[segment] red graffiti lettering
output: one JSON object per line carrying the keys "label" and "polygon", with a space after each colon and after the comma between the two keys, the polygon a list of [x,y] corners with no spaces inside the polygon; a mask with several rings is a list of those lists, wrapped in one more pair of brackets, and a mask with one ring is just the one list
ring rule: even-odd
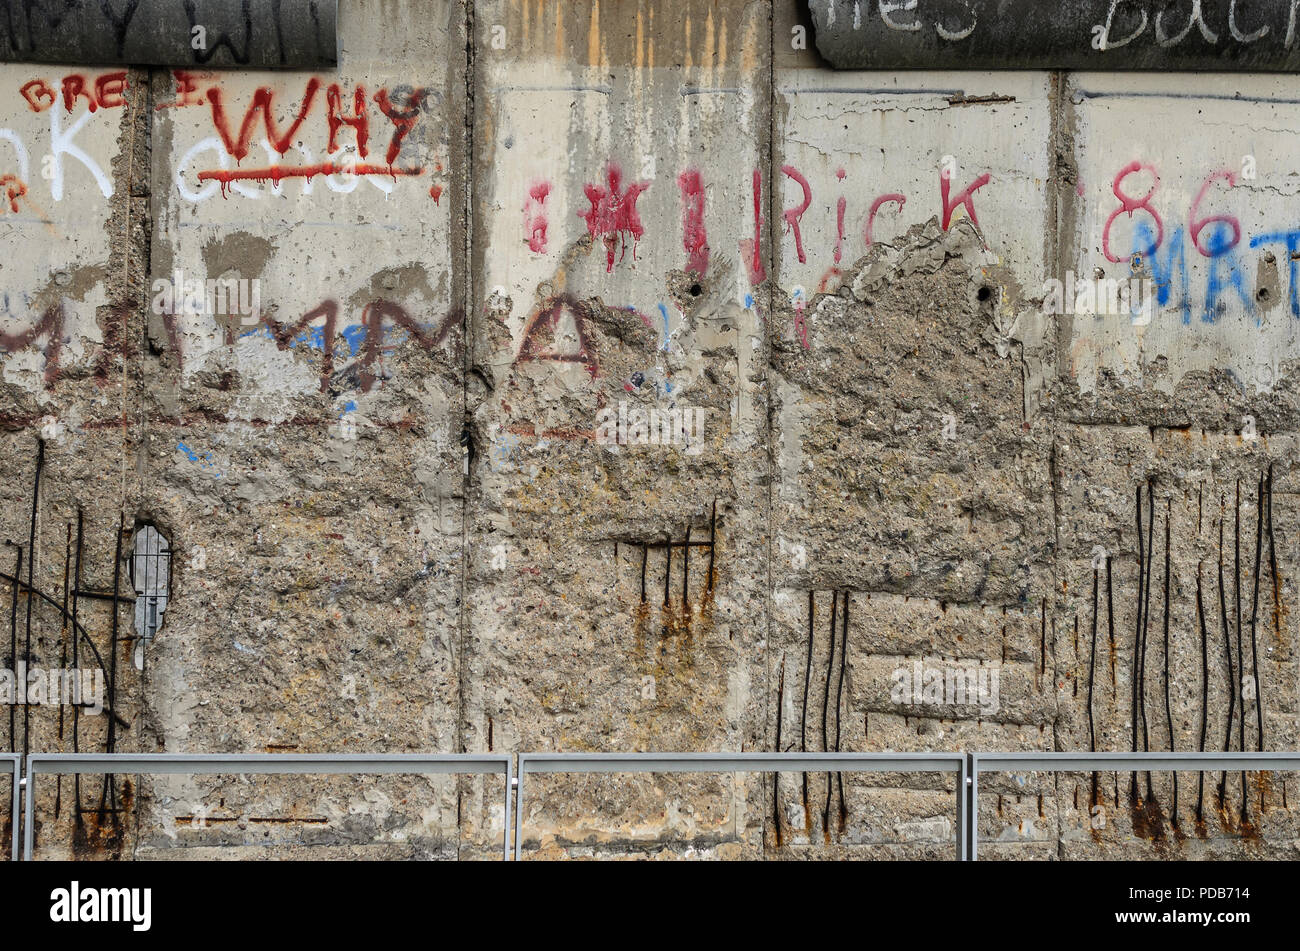
{"label": "red graffiti lettering", "polygon": [[66,111],[72,112],[81,98],[86,99],[88,111],[94,112],[101,108],[113,108],[125,105],[124,93],[127,88],[126,71],[102,74],[94,80],[92,86],[82,74],[68,74],[59,83],[59,93],[43,79],[32,79],[20,88],[20,93],[33,111],[39,113],[51,107],[61,96]]}
{"label": "red graffiti lettering", "polygon": [[27,194],[27,185],[16,176],[9,174],[0,177],[0,184],[3,188],[11,211],[15,213],[19,211],[17,199]]}
{"label": "red graffiti lettering", "polygon": [[329,129],[327,153],[332,154],[338,149],[337,136],[342,126],[347,125],[354,130],[359,156],[365,158],[368,154],[368,140],[369,132],[365,90],[363,86],[357,86],[353,98],[353,115],[345,115],[342,111],[340,86],[336,83],[330,85],[326,90],[327,118]]}
{"label": "red graffiti lettering", "polygon": [[33,112],[39,113],[50,107],[56,101],[56,94],[43,79],[34,79],[21,86],[20,92]]}
{"label": "red graffiti lettering", "polygon": [[941,196],[943,209],[942,227],[945,232],[949,229],[953,213],[957,207],[964,206],[973,225],[979,229],[978,219],[973,203],[974,193],[991,181],[990,173],[985,173],[980,176],[969,186],[950,201],[950,184],[949,177],[941,172],[940,177]]}
{"label": "red graffiti lettering", "polygon": [[384,300],[375,300],[364,308],[361,322],[365,332],[360,354],[358,380],[363,392],[369,392],[377,378],[370,370],[380,357],[386,319],[407,332],[426,349],[431,349],[443,340],[453,326],[459,322],[459,314],[450,314],[437,329],[432,332],[415,321],[397,304]]}
{"label": "red graffiti lettering", "polygon": [[95,82],[95,97],[101,108],[113,108],[125,106],[124,94],[128,88],[126,71],[119,71],[100,75]]}
{"label": "red graffiti lettering", "polygon": [[213,123],[229,153],[238,161],[243,159],[248,153],[254,126],[258,112],[262,113],[264,127],[268,141],[281,156],[287,151],[310,109],[320,82],[314,76],[308,82],[296,117],[286,132],[280,134],[273,115],[274,93],[267,87],[261,87],[254,93],[252,101],[242,120],[237,138],[232,135],[226,117],[221,90],[216,85],[207,89],[207,98],[211,105]]}
{"label": "red graffiti lettering", "polygon": [[794,231],[797,257],[800,263],[806,263],[806,257],[803,246],[800,225],[800,219],[810,206],[812,201],[811,188],[806,178],[791,165],[782,165],[782,171],[801,186],[803,194],[803,204],[795,209],[788,209],[784,211],[783,216],[788,228]]}
{"label": "red graffiti lettering", "polygon": [[77,74],[71,74],[63,78],[62,85],[62,96],[65,109],[69,113],[73,111],[78,98],[84,96],[88,102],[88,108],[90,112],[95,112],[98,107],[94,97],[85,87],[85,78]]}
{"label": "red graffiti lettering", "polygon": [[401,110],[392,104],[387,90],[380,89],[374,97],[382,112],[393,124],[395,128],[387,149],[386,160],[391,166],[399,155],[404,138],[408,135],[418,119],[425,90],[416,87],[407,99],[407,109]]}
{"label": "red graffiti lettering", "polygon": [[175,91],[176,99],[172,102],[160,103],[154,107],[158,110],[170,107],[185,107],[195,105],[201,105],[203,101],[202,97],[198,95],[199,89],[192,74],[182,70],[173,70],[173,76],[175,83]]}
{"label": "red graffiti lettering", "polygon": [[710,254],[704,217],[706,200],[701,173],[693,168],[679,174],[678,181],[683,203],[683,245],[688,255],[687,270],[694,272],[702,278],[707,270]]}
{"label": "red graffiti lettering", "polygon": [[626,251],[626,235],[631,234],[633,241],[633,256],[635,261],[637,244],[645,232],[636,205],[639,195],[649,187],[649,182],[630,183],[624,191],[621,187],[622,172],[612,161],[607,167],[608,188],[589,183],[584,185],[584,191],[590,203],[589,210],[578,214],[586,220],[588,232],[593,240],[603,239],[607,253],[607,274],[613,270],[616,251],[621,241],[624,255]]}

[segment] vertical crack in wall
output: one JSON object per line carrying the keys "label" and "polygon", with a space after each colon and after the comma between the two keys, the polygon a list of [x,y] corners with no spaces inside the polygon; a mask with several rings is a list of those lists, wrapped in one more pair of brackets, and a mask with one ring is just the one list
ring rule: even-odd
{"label": "vertical crack in wall", "polygon": [[[1068,106],[1068,74],[1064,71],[1053,71],[1049,80],[1049,119],[1051,156],[1046,194],[1046,207],[1044,265],[1047,275],[1064,272],[1064,253],[1060,235],[1069,218],[1069,227],[1073,227],[1073,209],[1067,210],[1069,184],[1074,166],[1072,129],[1074,120],[1066,113]],[[1047,420],[1051,444],[1048,470],[1053,512],[1053,557],[1048,576],[1054,601],[1061,592],[1056,569],[1060,551],[1059,542],[1061,523],[1059,500],[1059,479],[1053,410]],[[1055,356],[1054,363],[1058,368],[1068,349],[1068,331],[1063,328],[1061,318],[1053,317],[1054,326],[1043,337],[1051,340]],[[1066,857],[1061,825],[1061,809],[1055,809],[1058,859]],[[1062,749],[1058,716],[1052,718],[1052,749]],[[1062,774],[1052,774],[1055,802],[1060,803]],[[1044,373],[1044,383],[1057,373]],[[1090,714],[1091,718],[1091,679],[1090,675]],[[1021,355],[1023,366],[1024,348],[1022,344]],[[1107,566],[1109,584],[1109,558]]]}
{"label": "vertical crack in wall", "polygon": [[[147,304],[152,273],[153,198],[152,177],[153,82],[156,75],[169,71],[145,68],[131,71],[134,89],[129,113],[126,215],[126,275],[130,281],[131,205],[140,196],[142,209],[140,258],[137,263],[141,276],[141,283],[134,303],[140,315],[137,406],[136,497],[145,498],[150,439],[147,388],[149,384],[145,371],[144,356],[149,352]],[[148,666],[144,661],[143,647],[159,628],[171,593],[171,543],[154,526],[148,525],[137,533],[132,561],[133,580],[138,577],[148,593],[142,598],[138,586],[135,610],[137,636],[144,636],[141,626],[141,613],[144,608],[144,629],[149,631],[139,656],[140,728],[136,735],[143,741],[144,723],[149,707],[145,700],[149,695]],[[132,809],[124,818],[132,853],[140,841],[141,809]],[[141,188],[137,190],[134,170],[138,136],[146,158],[140,180]],[[160,597],[157,591],[164,550],[166,567],[165,596]],[[142,533],[145,548],[143,572],[135,572],[139,558]],[[150,559],[155,570],[151,578],[148,571]],[[123,471],[127,464],[124,445]],[[124,356],[124,386],[126,378],[126,361]],[[123,508],[127,505],[124,489]]]}

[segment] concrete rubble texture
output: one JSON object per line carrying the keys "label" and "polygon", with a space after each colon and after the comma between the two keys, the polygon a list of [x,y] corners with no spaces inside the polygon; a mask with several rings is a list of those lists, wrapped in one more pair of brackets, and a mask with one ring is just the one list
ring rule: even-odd
{"label": "concrete rubble texture", "polygon": [[[817,56],[807,5],[779,0],[340,0],[337,73],[0,65],[0,396],[0,595],[9,611],[5,667],[101,670],[106,711],[10,702],[0,746],[21,751],[258,752],[1296,750],[1297,644],[1300,234],[1286,209],[1300,187],[1295,77],[1163,73],[834,71]],[[494,858],[506,820],[496,777],[174,776],[43,778],[36,804],[38,856]],[[545,858],[951,858],[954,824],[951,776],[850,773],[530,776],[524,851]],[[981,858],[1296,858],[1300,845],[1297,779],[1284,773],[986,775],[978,802]],[[136,633],[134,538],[149,526],[169,545],[169,597],[153,637]],[[1156,296],[1150,309],[1106,306],[1107,279]]]}

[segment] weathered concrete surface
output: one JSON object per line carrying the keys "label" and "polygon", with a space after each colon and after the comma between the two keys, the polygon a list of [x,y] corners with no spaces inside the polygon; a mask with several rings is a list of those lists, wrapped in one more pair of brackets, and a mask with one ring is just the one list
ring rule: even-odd
{"label": "weathered concrete surface", "polygon": [[[81,715],[74,742],[67,707],[15,705],[13,748],[28,748],[211,751],[1128,750],[1292,748],[1297,732],[1295,432],[1292,227],[1294,83],[1284,78],[829,72],[797,4],[484,1],[343,3],[338,74],[132,72],[120,93],[111,75],[0,67],[0,230],[3,538],[35,554],[30,651],[25,583],[0,585],[15,643],[6,660],[68,666],[62,586],[82,511],[81,646],[99,651],[121,722]],[[497,780],[135,778],[42,784],[38,846],[43,855],[492,857],[504,823]],[[915,775],[783,776],[529,777],[525,848],[550,857],[950,857],[954,830],[952,780]],[[1211,777],[1153,775],[985,775],[979,807],[982,857],[1234,857],[1291,855],[1299,838],[1287,778]],[[175,554],[171,597],[158,635],[138,641],[126,551],[145,523],[165,533]],[[1060,307],[1051,293],[1073,279],[1153,281],[1152,308]],[[166,299],[177,281],[233,281],[234,301]],[[38,435],[45,439],[41,484],[33,500]],[[18,548],[4,545],[0,572],[13,575]]]}
{"label": "weathered concrete surface", "polygon": [[[475,362],[469,377],[474,443],[469,531],[470,636],[466,654],[466,736],[477,745],[546,750],[733,750],[762,748],[762,645],[767,627],[762,566],[766,553],[766,349],[754,262],[753,177],[766,164],[768,8],[752,2],[678,4],[670,13],[654,3],[614,5],[593,1],[573,4],[481,3],[475,7],[475,202],[482,219],[473,247]],[[761,845],[756,788],[720,778],[535,778],[528,833],[561,849],[593,839],[588,803],[613,798],[618,831],[635,850],[648,837],[728,855],[753,854]],[[651,412],[692,414],[658,432],[691,437],[653,445],[627,427],[601,442],[602,422]]]}
{"label": "weathered concrete surface", "polygon": [[[180,548],[168,637],[149,653],[147,736],[162,748],[182,750],[451,751],[459,746],[456,646],[461,619],[462,301],[458,294],[463,248],[464,166],[464,8],[453,2],[432,5],[418,37],[407,33],[393,4],[365,3],[346,7],[344,60],[338,75],[157,74],[154,85],[155,276],[258,281],[261,309],[253,315],[152,313],[145,505]],[[157,822],[173,844],[260,843],[255,824],[243,839],[220,820],[328,816],[328,827],[284,842],[308,845],[387,842],[400,854],[436,853],[455,837],[455,784],[443,779],[317,780],[230,786],[218,778],[156,780]],[[255,113],[246,157],[236,130],[261,95],[273,102],[273,124]],[[179,822],[198,802],[207,806],[207,832]],[[203,181],[205,170],[238,172],[247,178]],[[269,140],[287,134],[284,150]]]}
{"label": "weathered concrete surface", "polygon": [[[1041,634],[1051,586],[1052,539],[1033,529],[1051,520],[1050,443],[1044,426],[1036,432],[1024,423],[1021,370],[994,333],[993,303],[979,300],[981,248],[975,229],[963,222],[945,234],[934,220],[893,244],[876,246],[839,295],[814,299],[816,348],[777,339],[773,361],[779,378],[773,414],[776,461],[773,524],[777,537],[772,566],[777,628],[786,668],[786,704],[784,748],[818,717],[790,676],[795,665],[837,675],[827,625],[828,605],[815,602],[810,620],[806,592],[825,591],[825,601],[848,595],[849,625],[839,636],[839,663],[854,662],[843,715],[847,748],[924,749],[1050,748],[1055,702],[1049,678],[1052,646]],[[890,671],[926,660],[1000,668],[1000,705],[982,714],[890,702]],[[957,728],[944,721],[976,719]]]}
{"label": "weathered concrete surface", "polygon": [[[71,667],[99,652],[104,679],[116,682],[104,705],[120,714],[112,738],[129,744],[138,730],[140,682],[127,642],[121,644],[122,663],[114,671],[109,648],[112,612],[107,602],[81,600],[77,627],[61,618],[66,576],[75,573],[75,551],[81,547],[83,590],[112,592],[118,527],[133,515],[122,503],[138,489],[133,460],[140,446],[135,422],[140,406],[140,309],[148,268],[147,205],[130,186],[148,165],[144,72],[5,65],[0,71],[0,84],[9,102],[0,131],[0,154],[4,155],[2,216],[8,252],[2,264],[4,313],[0,344],[6,352],[0,385],[4,430],[3,568],[7,576],[5,670]],[[21,706],[7,701],[1,723],[6,749],[102,748],[109,740],[109,718],[65,706]],[[79,828],[72,823],[71,782],[63,779],[42,786],[40,832],[60,850],[118,848],[121,827],[111,814],[87,811]],[[51,598],[36,602],[16,597],[13,574]],[[110,809],[132,794],[121,782],[102,805]],[[86,788],[85,809],[99,809],[101,788]],[[92,642],[74,637],[77,629],[96,632]],[[40,506],[33,508],[33,493],[39,485]]]}
{"label": "weathered concrete surface", "polygon": [[[1294,439],[1244,441],[1232,434],[1125,427],[1100,429],[1068,427],[1061,430],[1057,458],[1062,611],[1077,617],[1078,631],[1058,640],[1057,686],[1062,714],[1057,723],[1058,742],[1067,748],[1132,749],[1135,723],[1138,748],[1185,750],[1243,748],[1296,748],[1295,640],[1286,631],[1295,550],[1278,540],[1290,537],[1295,515],[1290,503],[1292,478],[1274,464],[1271,500],[1267,481],[1260,487],[1273,459],[1294,454]],[[1075,818],[1084,813],[1081,835],[1066,837],[1065,855],[1101,854],[1105,848],[1121,848],[1134,826],[1164,854],[1221,855],[1243,840],[1247,854],[1294,855],[1295,817],[1283,804],[1294,776],[1248,776],[1244,820],[1241,775],[1230,775],[1219,800],[1220,774],[1206,774],[1203,793],[1198,774],[1180,775],[1176,810],[1171,776],[1154,775],[1151,788],[1164,816],[1152,821],[1145,776],[1140,777],[1135,800],[1132,776],[1101,774],[1094,794],[1089,776],[1073,778]],[[1149,578],[1139,584],[1137,486],[1142,486],[1142,542]],[[1144,649],[1137,648],[1139,605],[1144,616]],[[1061,794],[1071,788],[1062,777]]]}
{"label": "weathered concrete surface", "polygon": [[[1294,106],[1284,101],[1294,93],[1288,80],[1254,76],[1197,77],[1193,83],[1173,77],[1145,78],[1139,90],[1119,76],[1086,73],[1070,76],[1062,117],[1072,133],[1075,191],[1066,195],[1061,266],[1089,278],[1097,267],[1118,279],[1146,278],[1158,285],[1160,319],[1138,325],[1114,315],[1081,313],[1061,321],[1063,356],[1082,396],[1104,401],[1112,392],[1138,423],[1137,408],[1123,390],[1167,395],[1161,419],[1155,402],[1143,416],[1154,422],[1216,420],[1232,409],[1231,400],[1205,392],[1215,374],[1226,374],[1250,397],[1265,397],[1282,381],[1297,353],[1295,322],[1300,313],[1300,293],[1293,254],[1300,246],[1286,204],[1297,192],[1294,163],[1298,135],[1288,124]],[[1135,204],[1149,194],[1146,208]]]}

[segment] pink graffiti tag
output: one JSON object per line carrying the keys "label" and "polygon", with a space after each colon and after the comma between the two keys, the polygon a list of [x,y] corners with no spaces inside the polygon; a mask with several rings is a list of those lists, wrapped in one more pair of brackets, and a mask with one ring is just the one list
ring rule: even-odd
{"label": "pink graffiti tag", "polygon": [[949,229],[953,213],[958,206],[964,206],[973,224],[978,228],[979,224],[973,203],[974,193],[991,181],[990,173],[985,173],[978,177],[973,183],[951,200],[949,196],[950,190],[949,177],[941,172],[940,177],[941,196],[943,208],[943,217],[942,226],[945,231]]}
{"label": "pink graffiti tag", "polygon": [[900,213],[905,204],[906,198],[902,193],[890,193],[881,195],[874,200],[871,206],[864,229],[864,237],[867,248],[871,246],[874,241],[873,232],[875,219],[879,210],[884,205],[890,203],[897,204]]}
{"label": "pink graffiti tag", "polygon": [[622,172],[618,165],[610,162],[606,174],[608,188],[589,183],[584,185],[584,191],[590,203],[589,210],[578,214],[586,221],[588,232],[593,240],[603,239],[607,253],[607,274],[613,271],[616,249],[622,246],[622,253],[626,253],[626,235],[631,234],[633,241],[633,256],[635,261],[636,245],[645,232],[636,205],[637,198],[649,187],[648,181],[629,184],[625,190],[621,188]]}
{"label": "pink graffiti tag", "polygon": [[754,233],[753,239],[743,239],[738,243],[742,256],[749,258],[748,276],[751,286],[757,286],[767,278],[761,255],[761,234],[763,222],[761,203],[762,178],[760,170],[755,169],[752,174],[752,182]]}
{"label": "pink graffiti tag", "polygon": [[[1199,208],[1214,182],[1219,179],[1227,180],[1229,187],[1236,187],[1236,178],[1233,172],[1225,169],[1213,172],[1207,177],[1190,208],[1189,217],[1189,225],[1192,242],[1200,254],[1205,257],[1216,256],[1234,248],[1239,244],[1242,236],[1242,229],[1237,217],[1229,215],[1218,215],[1202,218],[1198,217]],[[1212,250],[1201,247],[1200,236],[1206,225],[1225,223],[1232,229],[1233,235],[1231,242]],[[1212,236],[1218,232],[1212,232]]]}
{"label": "pink graffiti tag", "polygon": [[782,172],[800,185],[803,193],[803,204],[797,208],[784,210],[783,217],[789,228],[793,230],[796,246],[797,259],[801,263],[806,263],[806,257],[803,246],[800,225],[800,219],[810,206],[812,202],[811,188],[806,178],[796,169],[790,165],[782,165]]}
{"label": "pink graffiti tag", "polygon": [[538,181],[529,188],[529,198],[524,207],[525,228],[528,238],[529,250],[535,253],[544,253],[547,248],[547,237],[548,221],[545,211],[545,206],[551,187],[548,182]]}
{"label": "pink graffiti tag", "polygon": [[704,218],[706,200],[701,173],[696,169],[689,169],[679,174],[678,183],[683,203],[683,245],[688,255],[687,270],[695,272],[698,276],[703,277],[708,267],[710,252]]}
{"label": "pink graffiti tag", "polygon": [[[1115,219],[1122,213],[1127,213],[1130,219],[1137,210],[1145,210],[1150,214],[1156,226],[1156,236],[1153,244],[1147,253],[1152,253],[1161,245],[1163,238],[1163,223],[1159,214],[1150,203],[1160,183],[1159,175],[1153,165],[1134,160],[1117,173],[1112,184],[1112,192],[1120,202],[1121,207],[1112,212],[1105,224],[1102,235],[1102,248],[1104,256],[1113,263],[1118,263],[1123,259],[1112,254],[1110,247],[1110,232]],[[1124,179],[1142,170],[1149,171],[1153,179],[1153,183],[1149,191],[1141,198],[1134,198],[1128,195],[1123,187]]]}
{"label": "pink graffiti tag", "polygon": [[795,312],[794,321],[795,330],[798,338],[803,349],[807,350],[811,349],[808,339],[806,318],[805,313],[805,303],[801,296],[794,300],[794,308]]}

